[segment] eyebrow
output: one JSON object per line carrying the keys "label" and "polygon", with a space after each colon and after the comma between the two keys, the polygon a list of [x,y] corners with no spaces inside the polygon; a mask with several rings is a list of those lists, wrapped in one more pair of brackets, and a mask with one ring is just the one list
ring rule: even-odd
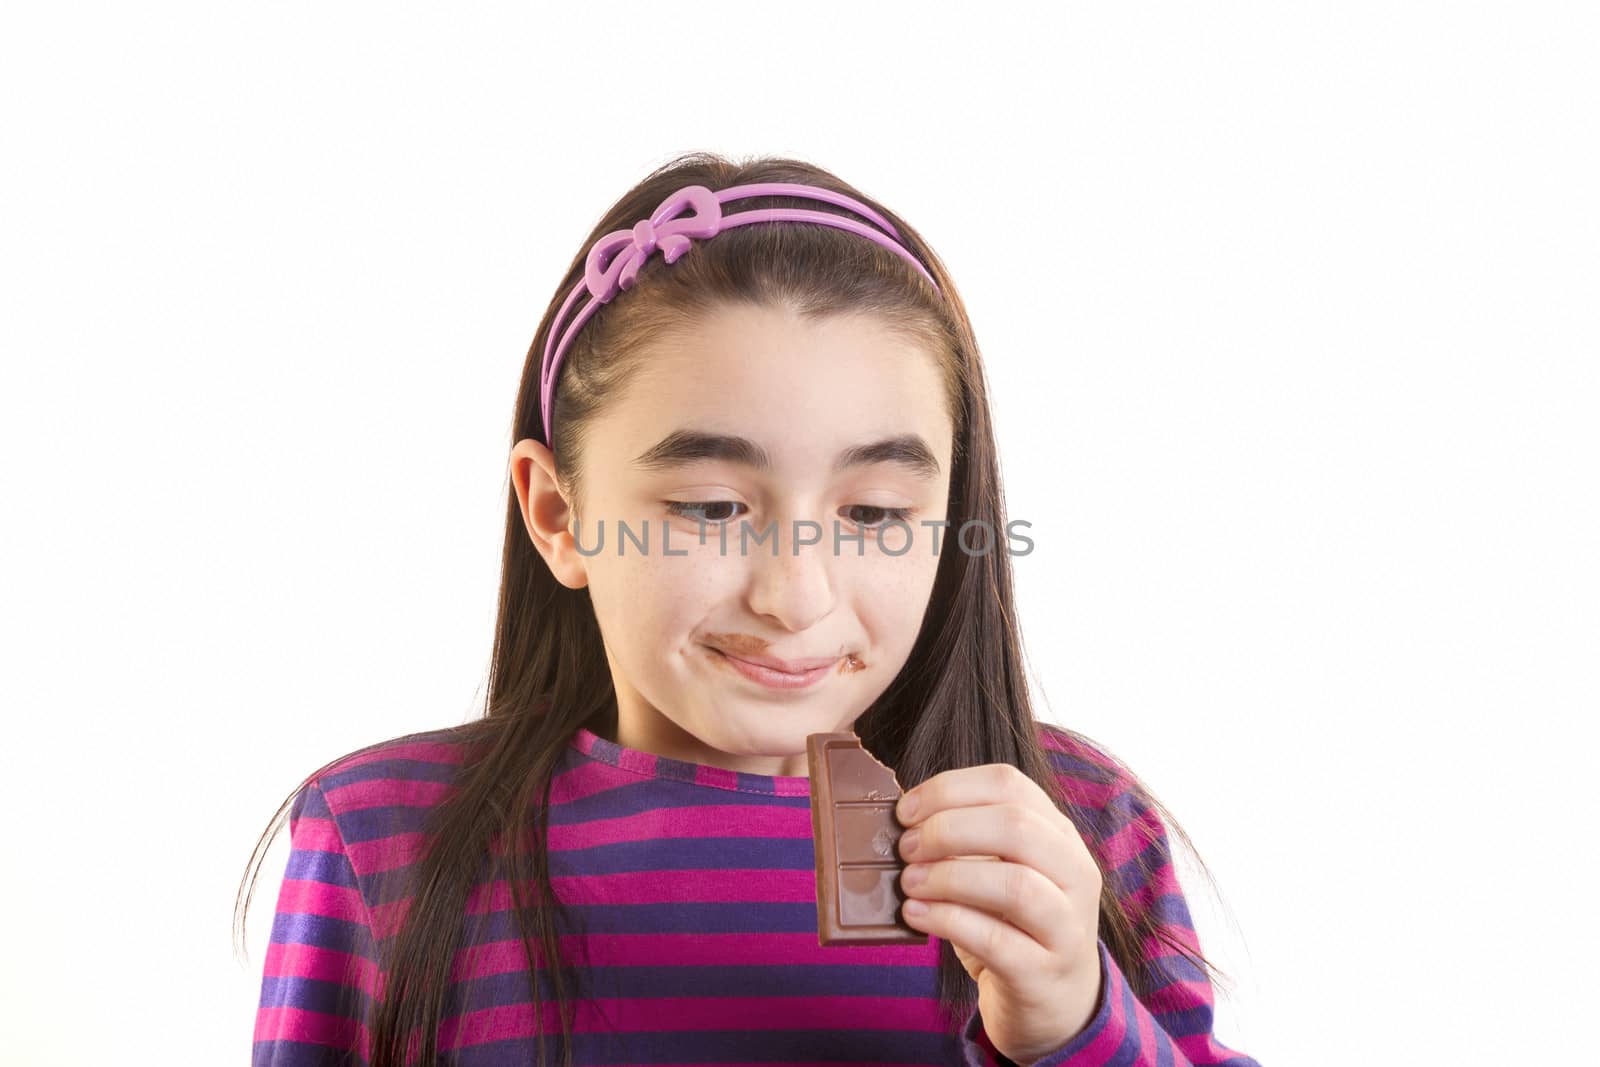
{"label": "eyebrow", "polygon": [[[749,467],[762,472],[770,471],[773,466],[770,455],[756,442],[746,437],[677,429],[635,459],[632,465],[645,472],[659,472],[701,461],[721,461]],[[903,434],[844,449],[835,459],[831,473],[838,474],[855,467],[881,463],[894,464],[923,479],[936,479],[941,470],[939,461],[923,438],[915,434]]]}

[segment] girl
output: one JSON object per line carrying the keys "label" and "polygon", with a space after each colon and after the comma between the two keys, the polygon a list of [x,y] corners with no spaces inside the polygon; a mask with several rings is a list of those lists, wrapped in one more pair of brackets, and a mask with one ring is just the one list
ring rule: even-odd
{"label": "girl", "polygon": [[[550,301],[529,352],[517,403],[496,638],[485,715],[465,725],[387,740],[327,763],[286,798],[251,858],[254,871],[288,808],[292,849],[278,899],[253,1042],[256,1065],[605,1063],[1254,1064],[1212,1036],[1212,985],[1172,863],[1162,810],[1126,768],[1078,734],[1034,720],[1025,683],[995,445],[978,346],[954,285],[931,249],[900,219],[821,169],[792,159],[735,162],[697,153],[658,169],[608,210]],[[818,946],[806,736],[848,729],[899,776],[903,921],[929,936],[923,945]]]}

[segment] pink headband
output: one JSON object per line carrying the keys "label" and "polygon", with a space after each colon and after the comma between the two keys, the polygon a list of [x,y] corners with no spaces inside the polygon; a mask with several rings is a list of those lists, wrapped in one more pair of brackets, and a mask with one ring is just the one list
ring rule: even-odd
{"label": "pink headband", "polygon": [[[613,231],[596,240],[587,256],[584,280],[573,287],[551,325],[541,364],[541,411],[546,445],[551,442],[555,385],[566,352],[575,335],[601,305],[610,301],[619,291],[632,288],[642,265],[659,247],[667,264],[677,261],[691,246],[691,238],[705,239],[736,226],[758,222],[793,221],[826,225],[856,233],[903,257],[938,291],[937,284],[923,265],[899,243],[897,230],[880,214],[858,200],[829,189],[795,183],[753,183],[713,192],[700,184],[683,187],[666,198],[650,217],[627,229]],[[854,219],[830,212],[787,207],[752,210],[724,216],[720,208],[725,202],[763,195],[783,195],[817,200],[847,208],[874,221],[890,237]],[[587,290],[591,298],[570,322],[566,321],[580,295]],[[679,217],[687,208],[693,213]]]}

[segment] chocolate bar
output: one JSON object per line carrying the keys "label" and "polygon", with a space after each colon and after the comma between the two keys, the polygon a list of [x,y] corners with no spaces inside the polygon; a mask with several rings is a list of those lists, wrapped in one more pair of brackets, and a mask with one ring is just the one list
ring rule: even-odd
{"label": "chocolate bar", "polygon": [[819,946],[846,945],[927,944],[928,935],[907,925],[899,915],[904,896],[898,881],[905,864],[899,857],[898,842],[903,830],[893,811],[901,792],[893,771],[867,753],[856,733],[816,733],[807,737],[812,821],[815,851]]}

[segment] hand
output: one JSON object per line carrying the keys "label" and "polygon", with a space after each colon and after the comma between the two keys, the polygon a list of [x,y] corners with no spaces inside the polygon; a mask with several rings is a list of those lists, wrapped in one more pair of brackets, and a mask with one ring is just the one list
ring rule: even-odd
{"label": "hand", "polygon": [[[910,863],[900,881],[908,898],[902,910],[907,924],[950,942],[962,964],[977,983],[983,1027],[997,1050],[1018,1064],[1029,1064],[1072,1040],[1094,1015],[1100,993],[1100,966],[1097,941],[1102,875],[1076,827],[1033,780],[1010,764],[997,763],[942,771],[903,795],[895,811],[906,831],[899,840],[900,854]],[[926,914],[912,914],[914,901],[927,902]]]}

